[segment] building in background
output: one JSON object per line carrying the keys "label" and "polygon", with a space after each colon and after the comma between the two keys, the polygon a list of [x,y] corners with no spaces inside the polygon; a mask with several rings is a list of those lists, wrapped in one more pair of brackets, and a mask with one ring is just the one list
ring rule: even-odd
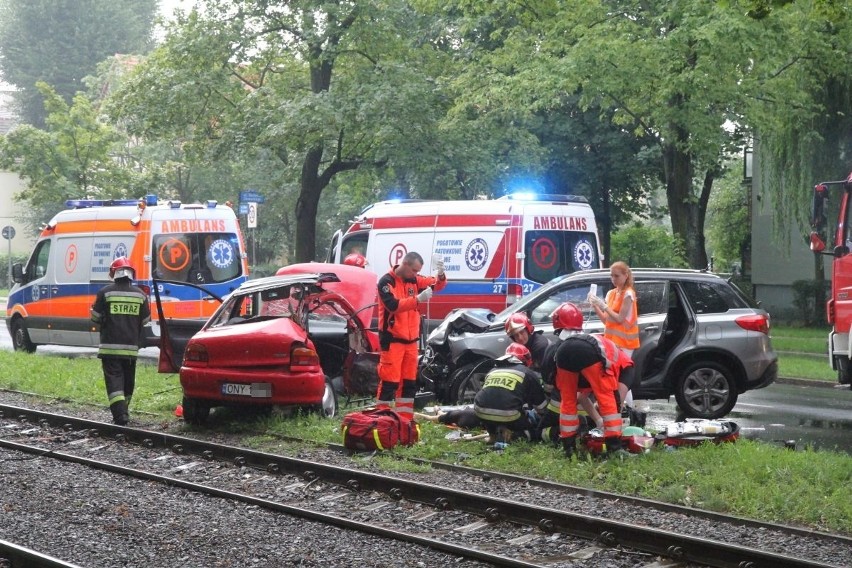
{"label": "building in background", "polygon": [[[25,182],[14,172],[0,171],[0,227],[12,226],[15,230],[15,235],[11,242],[11,254],[26,254],[30,252],[35,240],[34,236],[29,235],[26,227],[20,218],[21,206],[14,201],[14,195],[25,188]],[[11,86],[0,82],[0,135],[4,135],[17,124],[17,117],[13,109],[11,94],[15,88]],[[9,251],[9,241],[5,239],[0,239],[0,255],[7,255]]]}

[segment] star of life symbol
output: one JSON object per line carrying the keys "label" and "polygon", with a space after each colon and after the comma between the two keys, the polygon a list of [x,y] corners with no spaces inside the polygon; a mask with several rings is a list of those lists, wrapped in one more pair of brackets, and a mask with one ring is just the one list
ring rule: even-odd
{"label": "star of life symbol", "polygon": [[478,238],[471,241],[466,250],[465,257],[466,264],[471,270],[476,271],[481,270],[485,265],[488,258],[488,247],[486,242],[482,238]]}
{"label": "star of life symbol", "polygon": [[219,239],[210,244],[208,251],[208,257],[211,263],[217,268],[225,268],[231,265],[234,261],[234,254],[233,249],[228,241],[223,239]]}
{"label": "star of life symbol", "polygon": [[114,259],[122,257],[128,257],[128,251],[127,246],[123,243],[118,243],[114,249],[113,258]]}
{"label": "star of life symbol", "polygon": [[591,268],[595,260],[594,249],[589,241],[581,238],[576,244],[574,250],[574,258],[577,265],[582,269],[587,269]]}

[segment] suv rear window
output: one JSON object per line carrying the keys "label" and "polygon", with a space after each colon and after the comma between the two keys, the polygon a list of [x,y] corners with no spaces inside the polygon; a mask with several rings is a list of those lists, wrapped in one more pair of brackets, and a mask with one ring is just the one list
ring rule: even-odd
{"label": "suv rear window", "polygon": [[717,313],[724,313],[731,309],[744,308],[749,307],[745,300],[741,297],[725,282],[703,282],[681,281],[680,285],[688,299],[689,303],[696,314]]}

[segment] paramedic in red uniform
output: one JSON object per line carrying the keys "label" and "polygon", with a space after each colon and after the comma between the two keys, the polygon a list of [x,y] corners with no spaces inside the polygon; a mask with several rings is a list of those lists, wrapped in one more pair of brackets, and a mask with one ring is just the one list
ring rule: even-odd
{"label": "paramedic in red uniform", "polygon": [[[633,361],[616,344],[603,336],[583,334],[581,322],[561,330],[559,336],[562,341],[555,352],[556,374],[556,385],[560,392],[561,400],[559,423],[560,436],[566,457],[570,457],[574,454],[579,426],[577,404],[578,390],[591,390],[597,400],[604,427],[604,438],[608,455],[625,453],[621,437],[622,422],[620,410],[619,383],[620,375],[624,372],[632,377]],[[564,303],[558,309],[580,312],[573,304]],[[581,386],[581,378],[588,382],[588,387]]]}
{"label": "paramedic in red uniform", "polygon": [[414,400],[416,392],[416,381],[421,320],[420,306],[431,299],[433,291],[441,291],[446,285],[443,260],[436,261],[437,276],[424,277],[418,274],[423,265],[423,258],[417,252],[408,252],[400,264],[395,266],[386,274],[380,278],[377,285],[380,302],[378,306],[379,334],[381,349],[378,370],[379,383],[377,397],[377,407],[390,407],[395,400],[395,410],[409,419],[413,419]]}
{"label": "paramedic in red uniform", "polygon": [[91,320],[100,325],[100,343],[98,356],[101,360],[109,403],[114,423],[125,426],[129,420],[129,403],[134,390],[136,364],[139,347],[142,342],[143,327],[150,319],[150,311],[147,295],[139,288],[132,284],[132,280],[135,276],[135,270],[126,257],[119,257],[111,263],[108,274],[114,283],[102,287],[97,293],[95,301],[91,308]]}

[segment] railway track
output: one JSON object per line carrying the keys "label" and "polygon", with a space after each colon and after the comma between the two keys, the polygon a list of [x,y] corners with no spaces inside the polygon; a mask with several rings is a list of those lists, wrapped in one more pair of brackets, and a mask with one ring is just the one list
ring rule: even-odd
{"label": "railway track", "polygon": [[[463,560],[497,566],[592,566],[695,565],[742,568],[827,566],[832,564],[813,560],[802,546],[782,552],[731,542],[734,534],[771,531],[789,542],[814,541],[816,546],[836,549],[835,559],[852,556],[852,540],[788,527],[753,522],[706,513],[707,522],[720,526],[729,525],[737,529],[711,538],[645,524],[612,520],[576,511],[569,501],[578,499],[575,488],[457,468],[464,475],[488,478],[488,493],[370,472],[309,459],[300,459],[188,438],[10,406],[0,406],[0,448],[6,451],[91,468],[245,504],[260,509],[422,547]],[[583,500],[620,499],[627,505],[645,509],[645,517],[696,515],[695,511],[583,490]],[[512,485],[537,484],[548,506],[512,500]],[[496,477],[505,482],[505,491],[494,491]]]}

